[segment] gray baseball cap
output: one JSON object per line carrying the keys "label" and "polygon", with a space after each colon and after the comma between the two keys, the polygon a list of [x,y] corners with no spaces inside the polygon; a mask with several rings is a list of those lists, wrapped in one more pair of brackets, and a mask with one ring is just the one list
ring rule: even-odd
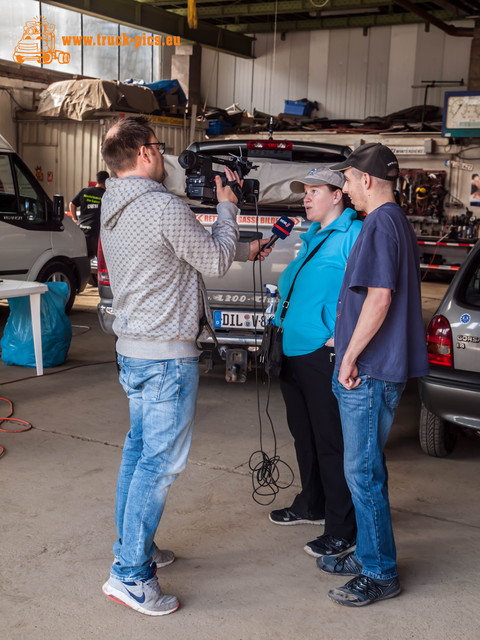
{"label": "gray baseball cap", "polygon": [[327,185],[331,185],[337,187],[338,189],[342,189],[345,182],[345,179],[342,173],[331,171],[329,167],[321,167],[310,170],[308,173],[303,179],[296,181],[290,182],[290,188],[293,193],[304,193],[304,185],[314,186]]}

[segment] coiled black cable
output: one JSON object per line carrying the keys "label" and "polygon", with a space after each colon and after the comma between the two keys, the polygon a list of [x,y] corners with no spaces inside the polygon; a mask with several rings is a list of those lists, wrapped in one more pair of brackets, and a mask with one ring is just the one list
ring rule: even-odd
{"label": "coiled black cable", "polygon": [[[266,506],[272,503],[281,489],[285,489],[291,486],[294,480],[294,473],[290,466],[280,458],[277,452],[277,440],[274,425],[269,410],[271,383],[270,376],[265,372],[267,383],[267,396],[265,410],[266,415],[269,421],[273,438],[273,455],[269,456],[264,449],[262,415],[260,393],[259,366],[259,352],[257,324],[255,321],[254,326],[255,348],[255,375],[259,429],[260,448],[251,454],[249,461],[249,467],[252,473],[252,499],[260,505]],[[259,267],[260,295],[262,318],[264,329],[266,324],[266,320],[263,291],[262,266],[262,261],[258,260]],[[255,269],[257,261],[253,261],[253,295],[254,319],[257,319],[256,276]],[[258,203],[255,199],[256,211],[256,232],[259,233],[258,222]],[[288,473],[289,480],[281,482],[281,470]]]}

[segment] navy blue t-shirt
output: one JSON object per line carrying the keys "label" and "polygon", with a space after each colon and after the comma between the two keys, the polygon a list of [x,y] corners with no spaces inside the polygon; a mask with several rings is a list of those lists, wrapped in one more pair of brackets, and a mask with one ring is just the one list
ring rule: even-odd
{"label": "navy blue t-shirt", "polygon": [[416,236],[402,209],[394,203],[385,203],[368,215],[349,256],[338,302],[335,332],[336,371],[339,369],[354,330],[369,288],[389,288],[392,292],[392,300],[386,317],[380,329],[357,359],[357,366],[360,371],[377,379],[395,382],[405,382],[408,378],[426,375],[429,370],[421,305],[419,256]]}

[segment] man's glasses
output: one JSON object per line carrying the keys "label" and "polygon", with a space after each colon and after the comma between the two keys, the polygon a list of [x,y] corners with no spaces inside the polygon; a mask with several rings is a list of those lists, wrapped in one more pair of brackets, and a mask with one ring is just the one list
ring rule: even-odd
{"label": "man's glasses", "polygon": [[[156,146],[158,150],[161,155],[164,155],[165,151],[165,143],[163,142],[150,142],[146,143],[142,146]],[[140,156],[140,151],[139,154]]]}

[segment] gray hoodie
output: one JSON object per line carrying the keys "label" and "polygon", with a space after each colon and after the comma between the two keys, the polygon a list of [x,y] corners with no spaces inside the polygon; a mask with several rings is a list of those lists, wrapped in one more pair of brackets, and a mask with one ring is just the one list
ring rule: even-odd
{"label": "gray hoodie", "polygon": [[236,221],[237,207],[231,203],[221,203],[217,206],[218,220],[214,223],[211,235],[199,222],[192,211],[182,200],[168,192],[163,185],[147,178],[137,177],[107,179],[101,210],[101,238],[113,294],[114,330],[118,337],[117,350],[121,355],[143,359],[165,359],[197,356],[198,352],[194,342],[199,330],[199,320],[206,313],[211,322],[202,274],[209,276],[223,276],[234,260],[239,232]]}

